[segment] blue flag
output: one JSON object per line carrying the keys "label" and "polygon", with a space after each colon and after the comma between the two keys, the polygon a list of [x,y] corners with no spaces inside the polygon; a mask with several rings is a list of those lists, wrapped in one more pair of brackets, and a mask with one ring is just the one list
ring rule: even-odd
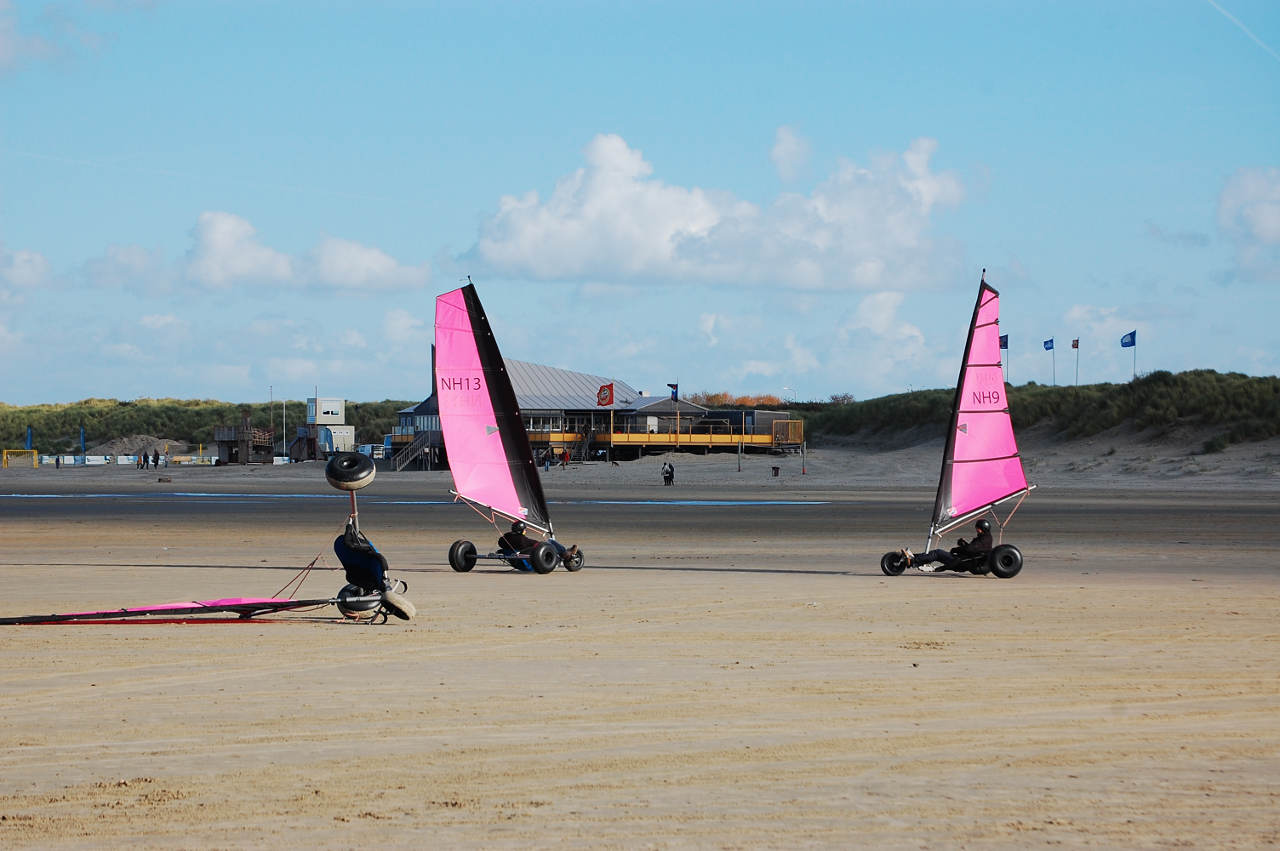
{"label": "blue flag", "polygon": [[1044,341],[1043,346],[1046,351],[1053,350],[1054,348],[1054,342],[1053,337],[1049,339]]}
{"label": "blue flag", "polygon": [[1136,329],[1122,336],[1121,341],[1121,347],[1136,347]]}
{"label": "blue flag", "polygon": [[668,383],[667,385],[671,390],[671,399],[676,400],[678,399],[678,384],[674,384]]}
{"label": "blue flag", "polygon": [[1008,335],[1004,334],[999,336],[999,348],[1003,350],[1008,350]]}

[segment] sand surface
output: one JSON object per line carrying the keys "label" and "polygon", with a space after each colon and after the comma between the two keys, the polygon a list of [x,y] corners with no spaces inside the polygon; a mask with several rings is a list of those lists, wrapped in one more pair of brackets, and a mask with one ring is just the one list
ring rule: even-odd
{"label": "sand surface", "polygon": [[[466,536],[486,546],[493,534],[468,508],[448,503],[448,473],[382,473],[359,497],[362,526],[409,585],[419,620],[372,626],[344,623],[330,610],[238,623],[0,626],[0,843],[5,847],[460,847],[791,848],[1260,847],[1280,843],[1280,486],[1274,441],[1207,457],[1116,439],[1087,454],[1042,446],[1032,470],[1040,486],[1017,512],[1007,537],[1026,554],[1026,569],[1012,581],[953,574],[883,577],[877,563],[885,550],[923,543],[933,500],[938,451],[929,445],[888,453],[833,449],[784,458],[676,456],[677,487],[659,486],[659,459],[549,471],[544,480],[560,538],[585,548],[587,568],[535,577],[485,565],[458,575],[444,561],[449,543]],[[0,530],[5,541],[0,616],[277,592],[319,553],[334,568],[330,545],[345,519],[348,499],[326,485],[320,464],[286,468],[53,469],[0,471]],[[302,596],[328,596],[343,584],[338,571],[309,575]]]}

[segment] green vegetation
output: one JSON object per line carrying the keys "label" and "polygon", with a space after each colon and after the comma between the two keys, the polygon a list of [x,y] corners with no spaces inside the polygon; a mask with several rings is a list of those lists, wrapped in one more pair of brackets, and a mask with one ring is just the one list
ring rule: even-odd
{"label": "green vegetation", "polygon": [[[1008,389],[1015,429],[1046,425],[1067,438],[1090,436],[1121,425],[1158,436],[1182,425],[1213,428],[1217,433],[1205,442],[1203,452],[1220,451],[1231,444],[1280,436],[1280,378],[1200,370],[1181,373],[1153,372],[1129,383],[1050,387],[1032,383]],[[131,401],[89,399],[77,403],[18,407],[0,404],[0,447],[22,448],[27,426],[32,426],[35,447],[43,452],[74,452],[79,450],[79,427],[84,426],[89,447],[119,437],[141,434],[209,446],[215,426],[240,424],[242,409],[249,409],[252,426],[280,429],[280,402],[269,413],[265,402],[244,405],[208,400],[142,399]],[[934,389],[855,402],[834,396],[831,402],[812,402],[784,405],[805,419],[810,440],[843,436],[882,439],[919,425],[940,433],[948,421],[954,390]],[[347,423],[355,426],[357,443],[378,443],[396,424],[398,411],[414,403],[390,401],[346,404]],[[784,407],[780,400],[769,397],[741,397],[707,393],[705,402],[752,407]],[[286,415],[290,433],[306,420],[304,402],[289,402]]]}
{"label": "green vegetation", "polygon": [[[138,434],[209,446],[212,442],[215,427],[240,425],[243,410],[248,410],[253,427],[281,431],[281,402],[274,403],[269,413],[267,403],[237,404],[208,400],[144,399],[129,401],[109,399],[87,399],[76,403],[17,407],[0,404],[0,446],[19,449],[24,445],[27,426],[32,427],[34,447],[42,452],[79,452],[79,427],[84,426],[87,447],[116,438]],[[357,443],[380,443],[397,423],[397,411],[415,403],[389,400],[369,403],[347,403],[346,423],[355,426]],[[306,404],[297,401],[287,403],[285,417],[289,433],[305,422]]]}
{"label": "green vegetation", "polygon": [[[1197,370],[1175,374],[1165,371],[1153,372],[1126,384],[1100,384],[1072,387],[1050,387],[1033,383],[1009,389],[1010,408],[1016,430],[1044,424],[1069,438],[1090,436],[1121,425],[1162,435],[1179,425],[1221,428],[1220,432],[1205,443],[1204,452],[1220,451],[1231,443],[1266,439],[1280,434],[1280,377],[1249,377],[1238,373],[1221,374],[1211,370]],[[934,426],[940,431],[947,425],[954,394],[954,390],[929,390],[840,405],[800,406],[809,436],[870,436],[897,433],[916,425]]]}

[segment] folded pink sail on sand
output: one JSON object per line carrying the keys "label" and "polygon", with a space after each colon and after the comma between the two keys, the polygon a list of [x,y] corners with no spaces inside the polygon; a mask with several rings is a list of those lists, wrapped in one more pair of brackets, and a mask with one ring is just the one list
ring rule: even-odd
{"label": "folded pink sail on sand", "polygon": [[512,519],[522,519],[530,526],[548,534],[551,530],[548,510],[529,442],[505,365],[473,284],[436,297],[435,341],[436,347],[436,393],[442,433],[457,496]]}
{"label": "folded pink sail on sand", "polygon": [[980,285],[958,381],[935,506],[930,536],[940,534],[994,505],[1029,490],[1012,428],[1000,354],[999,293],[984,281]]}
{"label": "folded pink sail on sand", "polygon": [[268,598],[222,598],[214,600],[178,602],[146,606],[70,613],[0,618],[0,624],[27,624],[115,620],[129,618],[144,618],[148,616],[177,617],[197,615],[234,614],[245,620],[255,616],[295,609],[317,607],[331,604],[336,601],[329,599],[298,600],[272,597]]}

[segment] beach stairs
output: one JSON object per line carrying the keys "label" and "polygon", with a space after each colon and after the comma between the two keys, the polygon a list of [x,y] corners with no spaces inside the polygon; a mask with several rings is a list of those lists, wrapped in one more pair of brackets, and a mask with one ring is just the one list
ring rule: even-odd
{"label": "beach stairs", "polygon": [[390,467],[393,472],[399,472],[413,462],[422,458],[423,452],[429,445],[432,432],[428,431],[419,431],[412,442],[400,450],[391,458]]}
{"label": "beach stairs", "polygon": [[580,462],[587,462],[594,433],[592,430],[588,429],[584,433],[581,441],[579,441],[571,452],[571,457]]}

